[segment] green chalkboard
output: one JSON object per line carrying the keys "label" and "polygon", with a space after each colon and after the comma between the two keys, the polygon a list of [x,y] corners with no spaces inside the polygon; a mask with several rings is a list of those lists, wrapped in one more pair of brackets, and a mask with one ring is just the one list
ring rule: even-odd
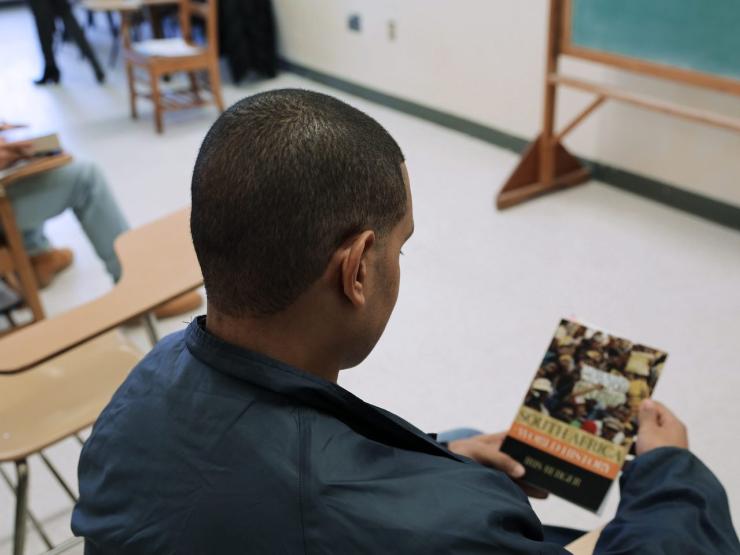
{"label": "green chalkboard", "polygon": [[573,46],[615,55],[622,56],[728,78],[740,80],[740,0],[571,0],[570,23],[570,42]]}

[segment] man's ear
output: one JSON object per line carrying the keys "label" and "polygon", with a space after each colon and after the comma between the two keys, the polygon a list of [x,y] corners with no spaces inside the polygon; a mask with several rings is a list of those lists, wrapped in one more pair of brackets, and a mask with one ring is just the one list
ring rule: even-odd
{"label": "man's ear", "polygon": [[347,299],[356,307],[360,307],[365,304],[366,298],[368,259],[367,255],[376,241],[374,230],[367,230],[353,236],[342,245],[335,255],[339,257],[338,269],[341,289]]}

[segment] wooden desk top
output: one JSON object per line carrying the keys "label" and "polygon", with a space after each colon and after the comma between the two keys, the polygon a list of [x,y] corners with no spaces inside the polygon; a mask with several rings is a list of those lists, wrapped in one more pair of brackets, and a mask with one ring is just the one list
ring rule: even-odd
{"label": "wooden desk top", "polygon": [[24,178],[60,167],[67,164],[72,161],[72,156],[65,152],[52,156],[48,156],[30,160],[21,164],[16,168],[11,167],[0,172],[0,186],[6,187],[14,182]]}
{"label": "wooden desk top", "polygon": [[127,232],[116,240],[115,249],[123,268],[122,278],[110,292],[103,296],[60,315],[38,322],[0,339],[0,373],[13,373],[29,369],[53,357],[151,310],[160,304],[199,287],[202,283],[202,277],[192,243],[189,227],[189,207],[156,221]]}

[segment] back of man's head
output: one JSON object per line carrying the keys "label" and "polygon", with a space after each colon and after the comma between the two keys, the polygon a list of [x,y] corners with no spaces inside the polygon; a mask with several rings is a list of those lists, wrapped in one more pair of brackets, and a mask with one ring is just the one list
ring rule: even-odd
{"label": "back of man's head", "polygon": [[193,174],[191,228],[194,245],[203,274],[209,305],[234,318],[269,316],[288,307],[321,276],[334,251],[351,235],[365,229],[374,230],[380,239],[403,217],[408,203],[401,168],[403,153],[390,135],[372,118],[339,100],[315,92],[287,89],[266,92],[243,99],[224,112],[210,129],[200,149]]}

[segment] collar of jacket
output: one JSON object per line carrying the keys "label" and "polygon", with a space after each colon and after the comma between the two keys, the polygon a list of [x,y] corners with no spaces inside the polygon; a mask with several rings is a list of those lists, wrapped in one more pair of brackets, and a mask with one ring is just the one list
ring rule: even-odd
{"label": "collar of jacket", "polygon": [[290,398],[299,403],[332,415],[345,423],[357,432],[373,440],[399,448],[417,451],[461,461],[466,460],[450,452],[430,437],[396,415],[367,403],[336,384],[294,368],[277,360],[223,341],[206,330],[204,316],[199,316],[188,325],[185,336],[187,348],[192,355],[213,370],[227,374],[237,379]]}

